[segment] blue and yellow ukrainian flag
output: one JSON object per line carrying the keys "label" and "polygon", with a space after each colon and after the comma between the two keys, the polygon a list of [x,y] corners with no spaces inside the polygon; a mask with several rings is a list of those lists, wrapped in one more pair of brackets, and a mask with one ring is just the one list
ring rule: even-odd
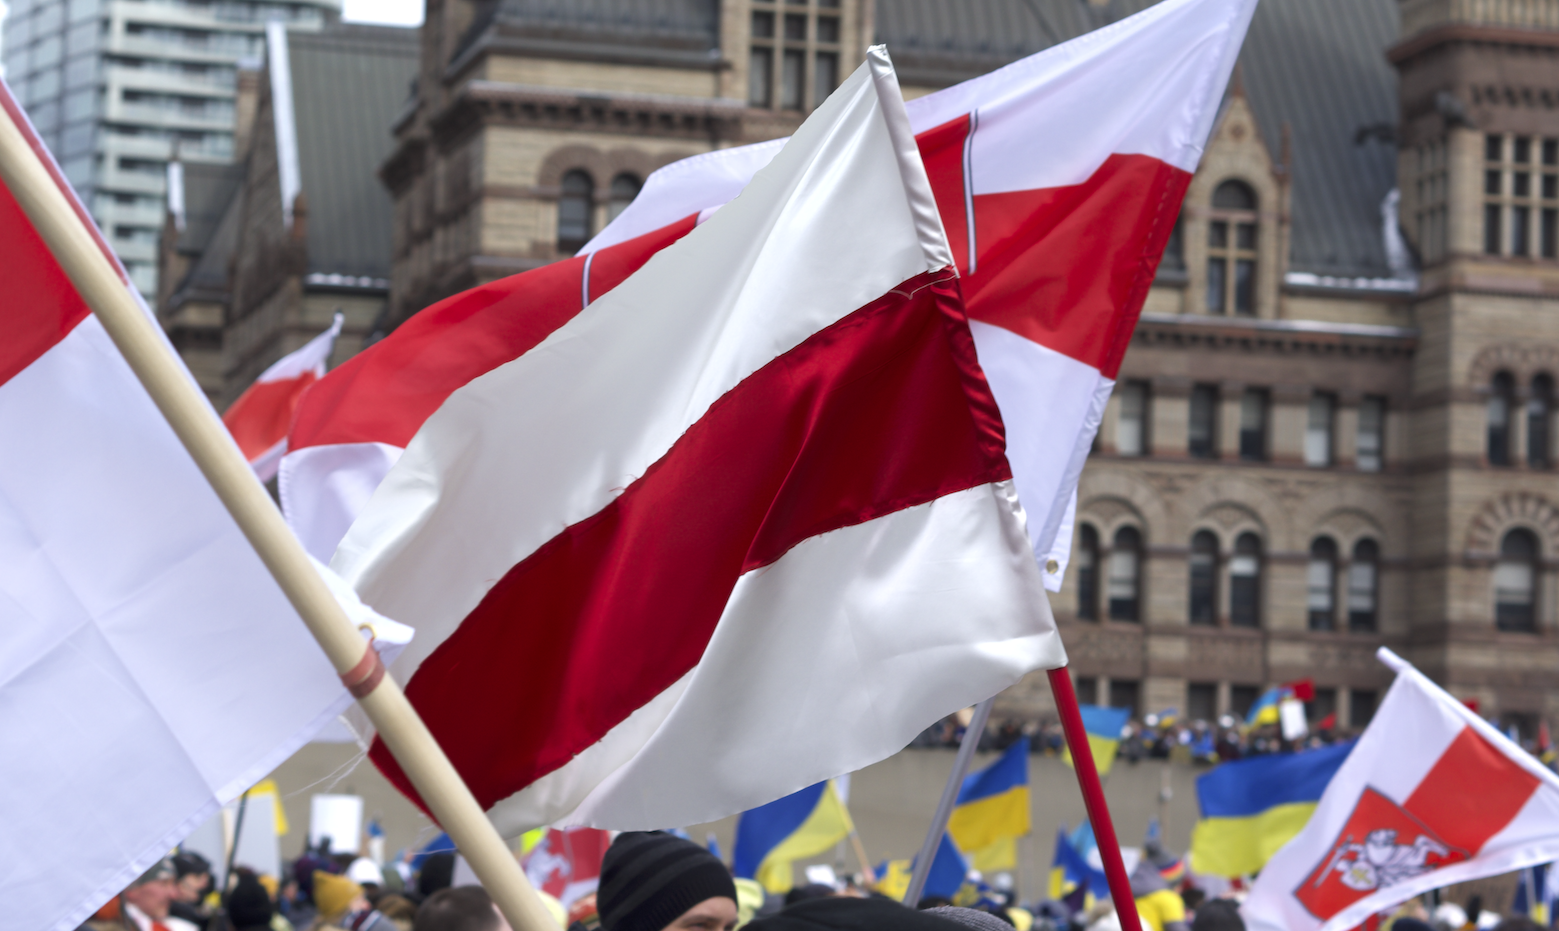
{"label": "blue and yellow ukrainian flag", "polygon": [[758,808],[744,812],[737,823],[732,868],[734,877],[757,879],[769,892],[784,893],[793,887],[792,862],[825,852],[847,837],[855,829],[850,816],[833,783],[829,779]]}
{"label": "blue and yellow ukrainian flag", "polygon": [[[1087,705],[1079,705],[1081,716],[1098,773],[1102,777],[1107,775],[1113,764],[1121,738],[1122,731],[1130,717],[1130,709]],[[1067,765],[1073,765],[1069,747],[1063,751],[1062,758]]]}
{"label": "blue and yellow ukrainian flag", "polygon": [[1016,869],[1016,839],[1029,833],[1031,826],[1031,811],[1028,774],[1030,742],[1026,736],[1010,746],[998,760],[985,769],[965,777],[948,824],[948,831],[960,850],[965,851],[974,868],[986,872]]}
{"label": "blue and yellow ukrainian flag", "polygon": [[1246,724],[1247,728],[1279,723],[1280,717],[1279,705],[1282,700],[1292,694],[1292,689],[1286,686],[1280,686],[1270,689],[1261,695],[1253,705],[1247,715]]}
{"label": "blue and yellow ukrainian flag", "polygon": [[1251,875],[1260,870],[1270,857],[1305,826],[1325,789],[1354,746],[1352,742],[1303,752],[1251,757],[1221,764],[1196,780],[1201,816],[1192,834],[1191,867],[1195,872],[1229,877]]}
{"label": "blue and yellow ukrainian flag", "polygon": [[1086,889],[1084,908],[1090,907],[1096,899],[1108,896],[1108,880],[1102,870],[1096,870],[1090,865],[1083,852],[1073,844],[1063,826],[1058,832],[1050,875],[1049,899],[1060,900],[1070,895],[1080,887]]}

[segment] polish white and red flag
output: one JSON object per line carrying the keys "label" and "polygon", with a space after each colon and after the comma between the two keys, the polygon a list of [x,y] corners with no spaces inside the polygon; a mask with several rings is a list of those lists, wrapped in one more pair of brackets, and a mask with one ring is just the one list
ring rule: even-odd
{"label": "polish white and red flag", "polygon": [[[352,701],[333,668],[46,244],[7,180],[0,183],[0,436],[0,701],[0,900],[6,902],[0,928],[70,931],[205,821],[290,756]],[[88,229],[127,290],[131,285],[5,86],[0,81],[0,136],[30,150],[79,222]],[[368,613],[338,577],[324,574],[352,618],[374,628],[382,652],[393,652],[410,631]]]}
{"label": "polish white and red flag", "polygon": [[[957,269],[978,353],[1006,426],[1006,450],[1047,588],[1058,591],[1068,558],[1076,483],[1129,340],[1215,118],[1256,0],[1165,0],[1139,14],[906,105]],[[286,516],[312,553],[327,560],[417,429],[455,389],[526,352],[736,195],[785,143],[778,140],[694,156],[653,172],[637,199],[575,258],[458,294],[415,315],[386,339],[334,370],[301,403],[279,476]]]}
{"label": "polish white and red flag", "polygon": [[1326,789],[1304,829],[1266,863],[1241,910],[1248,927],[1262,931],[1343,931],[1430,889],[1547,863],[1559,858],[1559,776],[1387,648],[1377,654],[1398,675],[1369,726]]}
{"label": "polish white and red flag", "polygon": [[[339,548],[333,563],[370,605],[417,628],[416,642],[390,669],[494,823],[510,835],[544,824],[638,830],[715,820],[892,755],[938,718],[990,696],[1032,670],[1066,663],[1003,452],[1002,422],[975,356],[946,239],[886,53],[877,47],[733,202],[519,356],[455,390],[415,435]],[[369,755],[408,796],[413,788],[378,739]]]}
{"label": "polish white and red flag", "polygon": [[305,391],[325,375],[330,356],[343,324],[344,316],[337,312],[331,327],[270,366],[229,407],[223,416],[223,422],[260,480],[264,482],[274,477],[287,450],[287,436],[295,410]]}

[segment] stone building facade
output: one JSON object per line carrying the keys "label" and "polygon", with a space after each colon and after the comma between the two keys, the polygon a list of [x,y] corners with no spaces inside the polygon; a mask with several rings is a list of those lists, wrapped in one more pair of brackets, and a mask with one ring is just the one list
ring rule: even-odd
{"label": "stone building facade", "polygon": [[[1079,490],[1073,558],[1063,590],[1052,598],[1084,700],[1204,718],[1242,712],[1269,685],[1310,678],[1317,688],[1310,717],[1350,729],[1367,723],[1391,678],[1372,654],[1386,644],[1488,714],[1528,734],[1559,711],[1559,481],[1553,407],[1559,352],[1559,198],[1559,0],[1262,0],[1236,75],[1141,319]],[[598,0],[570,5],[530,0],[428,0],[412,95],[391,122],[393,141],[378,171],[393,200],[385,330],[443,296],[570,255],[624,207],[654,168],[699,152],[787,135],[875,40],[889,45],[908,97],[947,86],[1136,12],[1151,0]],[[1050,701],[1038,675],[1003,695],[1006,714],[1044,715]]]}

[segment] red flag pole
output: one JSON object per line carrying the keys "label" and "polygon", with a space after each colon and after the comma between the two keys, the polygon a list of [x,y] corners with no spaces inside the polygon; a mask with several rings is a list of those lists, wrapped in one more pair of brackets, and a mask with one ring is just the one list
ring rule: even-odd
{"label": "red flag pole", "polygon": [[1078,703],[1068,669],[1062,668],[1048,670],[1049,680],[1086,808],[1094,833],[1122,931],[1141,931],[1141,925],[1120,851],[1119,845],[1082,720]]}

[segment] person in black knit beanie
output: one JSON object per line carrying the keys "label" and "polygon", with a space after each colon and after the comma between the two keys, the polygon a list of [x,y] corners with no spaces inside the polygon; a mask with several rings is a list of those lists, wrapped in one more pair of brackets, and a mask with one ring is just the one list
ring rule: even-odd
{"label": "person in black knit beanie", "polygon": [[596,902],[604,931],[732,931],[738,919],[735,884],[723,862],[695,843],[661,832],[624,832],[614,839],[603,860]]}

